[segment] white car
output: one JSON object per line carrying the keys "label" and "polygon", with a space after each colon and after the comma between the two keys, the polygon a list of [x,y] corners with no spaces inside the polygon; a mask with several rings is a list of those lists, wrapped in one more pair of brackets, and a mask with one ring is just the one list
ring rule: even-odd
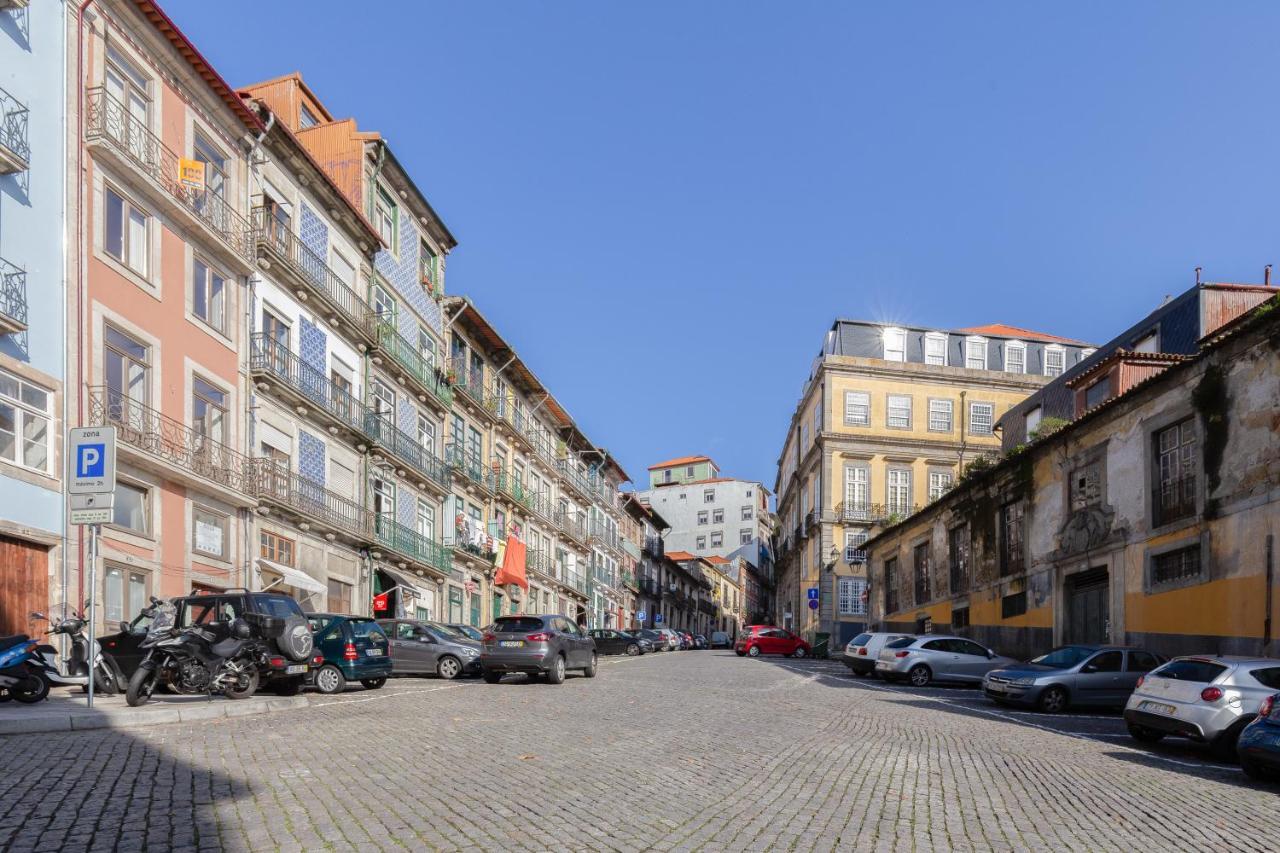
{"label": "white car", "polygon": [[1143,677],[1128,700],[1124,714],[1130,735],[1140,742],[1154,743],[1168,736],[1183,737],[1208,744],[1216,757],[1228,760],[1235,758],[1236,743],[1243,728],[1256,717],[1263,700],[1280,690],[1280,660],[1237,656],[1194,656],[1174,659]]}
{"label": "white car", "polygon": [[897,640],[911,639],[913,635],[897,633],[877,633],[865,632],[857,635],[848,643],[841,659],[844,664],[855,674],[861,676],[875,675],[876,661],[880,652],[887,643]]}

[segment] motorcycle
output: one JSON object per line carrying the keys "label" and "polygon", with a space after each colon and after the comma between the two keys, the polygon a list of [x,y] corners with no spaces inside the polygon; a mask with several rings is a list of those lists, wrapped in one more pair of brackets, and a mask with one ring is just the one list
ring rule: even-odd
{"label": "motorcycle", "polygon": [[[36,648],[40,656],[36,665],[42,670],[47,680],[54,684],[81,686],[83,692],[87,692],[89,680],[90,641],[85,632],[86,623],[84,613],[76,614],[73,610],[70,616],[50,616],[37,612],[31,614],[32,620],[42,619],[48,621],[51,627],[46,633],[50,635],[65,635],[71,639],[70,656],[59,662],[57,650],[53,645],[41,645]],[[104,695],[112,695],[119,691],[121,680],[118,667],[109,655],[105,655],[98,640],[92,640],[92,654],[95,692]]]}
{"label": "motorcycle", "polygon": [[231,699],[244,699],[253,696],[259,686],[259,667],[267,654],[265,646],[254,635],[250,623],[243,618],[181,628],[175,627],[175,611],[172,605],[153,598],[151,607],[142,612],[151,618],[147,637],[140,644],[146,655],[130,680],[126,692],[127,703],[132,707],[146,704],[159,683],[178,693],[211,695],[219,693]]}
{"label": "motorcycle", "polygon": [[32,668],[32,662],[37,660],[36,653],[37,644],[25,635],[16,635],[8,637],[0,637],[0,702],[16,700],[22,703],[36,703],[46,698],[51,687],[42,672]]}

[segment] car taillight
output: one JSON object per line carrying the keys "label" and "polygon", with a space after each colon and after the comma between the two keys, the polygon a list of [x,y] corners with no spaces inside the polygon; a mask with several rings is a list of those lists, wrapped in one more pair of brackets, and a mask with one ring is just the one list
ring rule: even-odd
{"label": "car taillight", "polygon": [[859,647],[857,654],[861,656],[865,656],[867,655],[867,651],[865,647],[861,647],[860,649]]}
{"label": "car taillight", "polygon": [[282,668],[286,665],[283,657],[277,656],[269,658],[269,662],[270,666],[277,669]]}
{"label": "car taillight", "polygon": [[1270,696],[1264,699],[1259,709],[1259,717],[1267,717],[1271,714],[1274,704],[1274,696]]}
{"label": "car taillight", "polygon": [[312,665],[317,666],[321,666],[324,662],[324,658],[323,654],[315,654],[312,659]]}
{"label": "car taillight", "polygon": [[1141,687],[1145,679],[1145,675],[1139,676],[1136,682],[1135,687]]}
{"label": "car taillight", "polygon": [[895,653],[895,658],[905,658],[909,656],[910,652],[905,650],[899,651]]}
{"label": "car taillight", "polygon": [[345,660],[356,660],[358,656],[353,642],[348,642],[345,647],[343,655]]}
{"label": "car taillight", "polygon": [[484,633],[482,639],[482,641],[486,643],[491,643],[496,640],[496,635],[492,633]]}
{"label": "car taillight", "polygon": [[1206,687],[1200,694],[1201,699],[1206,702],[1214,702],[1222,698],[1224,694],[1221,688],[1210,686],[1212,687]]}
{"label": "car taillight", "polygon": [[531,642],[547,642],[551,640],[552,636],[551,632],[537,632],[527,635],[526,639]]}

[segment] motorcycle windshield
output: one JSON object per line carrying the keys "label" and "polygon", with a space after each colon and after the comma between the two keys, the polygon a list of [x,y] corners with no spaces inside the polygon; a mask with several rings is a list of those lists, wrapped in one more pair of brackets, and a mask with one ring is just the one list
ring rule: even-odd
{"label": "motorcycle windshield", "polygon": [[167,635],[176,622],[176,610],[170,603],[161,606],[157,606],[149,624],[147,628],[149,640],[161,635]]}

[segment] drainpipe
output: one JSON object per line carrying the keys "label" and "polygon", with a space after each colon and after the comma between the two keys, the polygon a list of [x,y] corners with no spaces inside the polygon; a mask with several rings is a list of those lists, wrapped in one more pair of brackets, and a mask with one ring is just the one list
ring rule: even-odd
{"label": "drainpipe", "polygon": [[1272,617],[1273,607],[1274,561],[1274,534],[1268,534],[1266,538],[1265,551],[1265,608],[1263,652],[1268,653],[1272,642],[1273,621]]}
{"label": "drainpipe", "polygon": [[[253,575],[252,541],[249,532],[252,527],[252,510],[242,509],[240,513],[242,528],[242,548],[244,571],[243,585],[247,588]],[[255,157],[263,141],[274,125],[276,117],[274,112],[268,110],[268,116],[264,128],[254,139],[247,156],[249,179],[246,186],[246,207],[251,197],[254,180],[257,175]],[[246,432],[247,456],[252,459],[256,445],[256,411],[258,407],[253,385],[251,380],[247,386],[248,405],[246,409]],[[244,324],[245,341],[251,342],[254,329],[254,307],[256,303],[256,286],[259,276],[252,272],[247,279],[248,298],[246,302]]]}
{"label": "drainpipe", "polygon": [[[84,67],[84,13],[95,0],[83,0],[77,8],[77,49],[76,84],[77,146],[75,175],[77,182],[76,229],[77,271],[76,320],[76,333],[79,343],[76,364],[76,423],[81,426],[84,422],[85,354],[84,311],[87,280],[84,196],[85,169],[84,162],[85,143],[84,138],[84,118],[86,93]],[[78,600],[83,602],[85,590],[85,548],[82,536],[77,536]]]}
{"label": "drainpipe", "polygon": [[961,410],[960,413],[960,440],[959,463],[959,470],[957,474],[957,481],[964,471],[964,466],[966,446],[967,409],[965,402],[967,391],[963,390],[960,393]]}

